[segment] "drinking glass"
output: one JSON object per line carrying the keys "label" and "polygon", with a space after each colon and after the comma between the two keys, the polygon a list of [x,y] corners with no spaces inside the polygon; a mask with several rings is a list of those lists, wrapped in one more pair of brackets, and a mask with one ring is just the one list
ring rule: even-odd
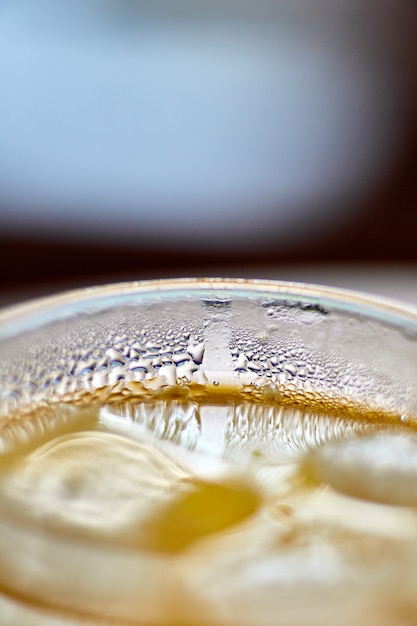
{"label": "drinking glass", "polygon": [[[203,625],[208,626],[326,624],[395,624],[400,619],[416,620],[417,606],[412,592],[416,573],[415,541],[417,534],[413,495],[405,502],[389,501],[401,478],[394,462],[392,488],[387,497],[357,492],[356,462],[344,464],[341,481],[349,482],[346,492],[335,479],[346,442],[366,442],[385,433],[399,443],[398,463],[404,463],[401,445],[415,445],[414,431],[417,426],[417,311],[408,305],[356,292],[302,284],[255,280],[207,278],[125,283],[77,290],[7,308],[0,315],[0,459],[13,459],[0,467],[0,620],[2,624],[76,625],[89,624]],[[60,456],[36,480],[18,503],[14,489],[24,477],[9,479],[24,456],[37,454],[36,448],[61,427],[80,419],[84,438],[89,434],[89,406],[105,407],[107,435],[127,446],[156,446],[157,453],[197,474],[204,484],[216,484],[220,476],[232,476],[231,484],[250,485],[241,498],[262,493],[252,521],[206,536],[175,550],[177,526],[168,519],[156,549],[107,536],[106,519],[125,503],[104,460],[97,476],[90,477],[90,460],[86,458],[85,475],[102,495],[102,525],[80,533],[69,526],[53,526],[59,513],[83,491],[83,457],[79,476],[60,479]],[[358,445],[359,464],[364,453],[363,477],[384,461]],[[44,503],[43,488],[54,498],[54,519]],[[321,479],[312,487],[309,482],[311,472]],[[368,490],[380,488],[377,474]],[[123,411],[126,400],[137,408]],[[139,465],[140,476],[149,470]]]}

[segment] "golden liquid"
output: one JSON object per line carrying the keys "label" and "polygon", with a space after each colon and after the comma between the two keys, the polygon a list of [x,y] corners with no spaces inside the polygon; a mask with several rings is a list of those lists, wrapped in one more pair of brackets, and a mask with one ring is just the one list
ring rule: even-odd
{"label": "golden liquid", "polygon": [[[413,466],[408,473],[403,454],[413,455],[417,440],[413,427],[400,422],[397,417],[345,406],[334,407],[318,400],[307,405],[284,403],[263,395],[256,398],[219,388],[212,393],[192,392],[148,398],[115,398],[104,406],[92,397],[72,404],[44,407],[4,423],[0,438],[3,450],[0,460],[0,514],[4,523],[0,583],[4,592],[0,624],[140,624],[214,626],[304,625],[417,623],[417,605],[413,593],[417,570],[413,553],[417,535]],[[399,446],[398,465],[374,471],[381,447]],[[36,537],[20,551],[8,547],[14,540],[22,546],[22,537]],[[363,468],[354,460],[358,445],[365,446]]]}

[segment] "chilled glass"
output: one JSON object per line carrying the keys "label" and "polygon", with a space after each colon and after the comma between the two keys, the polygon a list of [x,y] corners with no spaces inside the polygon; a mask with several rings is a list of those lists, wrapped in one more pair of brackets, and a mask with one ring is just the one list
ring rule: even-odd
{"label": "chilled glass", "polygon": [[11,307],[0,313],[0,623],[54,626],[94,624],[204,626],[386,625],[417,622],[417,603],[414,592],[417,569],[417,487],[417,311],[408,305],[355,292],[301,284],[237,279],[187,279],[118,284],[73,291]]}

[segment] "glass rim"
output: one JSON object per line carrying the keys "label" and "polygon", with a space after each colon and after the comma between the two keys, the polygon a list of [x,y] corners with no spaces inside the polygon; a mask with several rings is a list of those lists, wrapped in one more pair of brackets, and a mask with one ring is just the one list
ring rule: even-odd
{"label": "glass rim", "polygon": [[[0,341],[9,339],[16,335],[33,330],[48,323],[69,318],[78,313],[93,313],[117,306],[139,304],[147,299],[151,301],[168,299],[175,295],[177,300],[210,297],[236,297],[252,299],[275,297],[293,304],[303,303],[313,306],[339,310],[380,320],[386,323],[407,328],[417,334],[417,306],[397,299],[368,293],[363,291],[303,282],[250,278],[199,277],[185,277],[115,282],[72,289],[10,305],[0,309]],[[137,297],[138,301],[131,300]]]}

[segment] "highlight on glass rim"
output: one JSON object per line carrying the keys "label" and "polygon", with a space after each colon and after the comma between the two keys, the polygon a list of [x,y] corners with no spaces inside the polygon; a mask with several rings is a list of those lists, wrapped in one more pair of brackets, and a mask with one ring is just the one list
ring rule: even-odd
{"label": "highlight on glass rim", "polygon": [[69,292],[4,309],[0,316],[0,623],[9,625],[62,626],[112,625],[129,626],[334,626],[388,626],[417,624],[417,381],[417,311],[410,306],[356,292],[294,283],[217,279],[181,279],[111,285]]}

